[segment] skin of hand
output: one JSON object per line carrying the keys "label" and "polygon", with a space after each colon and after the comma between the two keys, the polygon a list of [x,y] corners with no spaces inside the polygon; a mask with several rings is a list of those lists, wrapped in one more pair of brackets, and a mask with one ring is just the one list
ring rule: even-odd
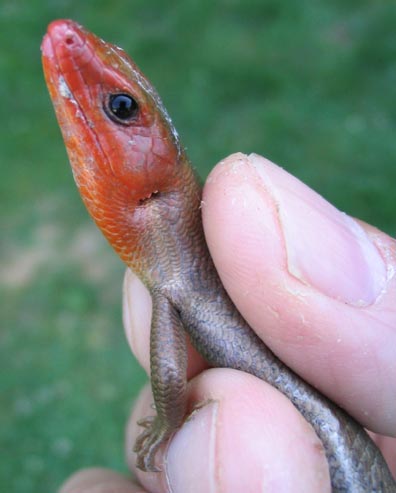
{"label": "skin of hand", "polygon": [[[204,188],[202,207],[204,227],[209,248],[223,283],[243,316],[270,348],[297,373],[343,407],[362,424],[374,432],[389,436],[372,435],[382,450],[394,475],[396,475],[396,438],[396,388],[396,241],[373,227],[343,214],[305,185],[268,160],[256,155],[235,154],[218,164],[211,173]],[[132,448],[139,431],[136,421],[154,412],[151,408],[152,398],[148,385],[142,392],[136,403],[127,428],[126,449],[128,463],[139,484],[114,472],[101,469],[83,470],[71,477],[61,488],[60,493],[103,493],[110,488],[121,493],[226,491],[232,493],[265,491],[330,492],[329,474],[323,449],[314,432],[285,397],[266,383],[250,375],[230,369],[209,369],[195,350],[189,347],[189,418],[162,452],[163,469],[161,473],[144,473],[135,469]],[[133,273],[127,269],[124,285],[124,322],[127,338],[132,350],[144,368],[149,372],[149,339],[151,312],[151,296]]]}

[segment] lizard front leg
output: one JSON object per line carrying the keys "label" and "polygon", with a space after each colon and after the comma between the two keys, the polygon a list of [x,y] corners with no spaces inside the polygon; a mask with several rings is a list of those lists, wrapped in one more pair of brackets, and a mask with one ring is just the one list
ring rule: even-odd
{"label": "lizard front leg", "polygon": [[158,449],[182,423],[186,412],[186,393],[187,379],[186,375],[187,363],[186,334],[177,311],[168,299],[162,293],[154,292],[152,296],[153,300],[153,310],[150,339],[150,359],[152,391],[157,415],[144,418],[138,422],[144,429],[137,439],[133,450],[137,453],[137,466],[140,470],[155,472],[161,470],[155,464],[155,456]]}

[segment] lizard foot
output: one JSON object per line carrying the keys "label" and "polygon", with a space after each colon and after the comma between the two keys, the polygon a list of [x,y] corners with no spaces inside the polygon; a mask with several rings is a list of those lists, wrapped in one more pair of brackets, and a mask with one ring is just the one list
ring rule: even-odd
{"label": "lizard foot", "polygon": [[168,439],[171,434],[161,423],[158,417],[150,416],[138,421],[138,425],[143,427],[144,429],[136,440],[133,451],[137,454],[136,466],[143,471],[148,472],[159,472],[162,470],[155,465],[155,455],[161,445]]}

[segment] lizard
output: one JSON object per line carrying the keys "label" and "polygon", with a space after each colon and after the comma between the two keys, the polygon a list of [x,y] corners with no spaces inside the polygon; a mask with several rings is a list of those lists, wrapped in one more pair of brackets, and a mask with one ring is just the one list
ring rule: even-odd
{"label": "lizard", "polygon": [[193,345],[211,366],[232,368],[247,372],[264,380],[286,395],[313,428],[323,444],[329,467],[333,493],[396,492],[396,484],[380,452],[361,425],[339,407],[317,391],[278,359],[243,319],[223,287],[206,245],[201,218],[201,185],[189,161],[178,134],[158,94],[150,82],[123,50],[102,40],[72,20],[57,20],[50,24],[42,44],[42,56],[45,78],[63,136],[76,184],[90,215],[119,256],[149,289],[153,304],[150,344],[151,379],[156,415],[140,421],[143,430],[136,442],[137,467],[144,471],[160,471],[156,461],[156,452],[183,423],[186,415],[187,367],[186,340],[187,334]]}

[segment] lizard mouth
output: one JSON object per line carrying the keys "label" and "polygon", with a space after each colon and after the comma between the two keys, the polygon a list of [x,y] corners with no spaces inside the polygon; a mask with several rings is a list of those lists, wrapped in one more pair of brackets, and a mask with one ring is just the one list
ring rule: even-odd
{"label": "lizard mouth", "polygon": [[[87,32],[75,22],[70,20],[56,20],[49,25],[41,46],[43,64],[46,78],[53,89],[51,96],[60,96],[69,100],[74,106],[78,106],[78,99],[89,101],[93,98],[88,89],[89,85],[93,80],[100,81],[101,75],[99,64],[95,60],[95,54],[92,41],[93,35]],[[78,118],[83,118],[84,112],[79,108]]]}
{"label": "lizard mouth", "polygon": [[[99,169],[106,174],[114,172],[104,152],[97,134],[95,122],[85,109],[95,107],[95,96],[90,88],[92,81],[101,81],[101,66],[95,56],[94,45],[101,42],[95,35],[86,31],[76,22],[69,20],[56,20],[49,25],[41,46],[43,66],[47,84],[62,131],[72,166],[74,176],[78,184],[82,183],[84,175],[94,175]],[[100,154],[100,159],[96,159],[96,153]],[[83,158],[90,155],[89,159]]]}

